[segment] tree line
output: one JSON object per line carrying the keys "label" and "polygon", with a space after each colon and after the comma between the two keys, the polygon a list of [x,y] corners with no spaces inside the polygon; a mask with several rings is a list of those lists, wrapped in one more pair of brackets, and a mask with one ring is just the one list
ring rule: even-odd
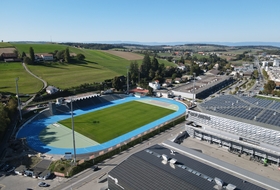
{"label": "tree line", "polygon": [[106,50],[107,50],[115,48],[124,48],[123,45],[113,44],[104,44],[88,43],[61,43],[65,45],[72,46],[81,48],[90,49]]}
{"label": "tree line", "polygon": [[[53,55],[54,60],[59,60],[67,63],[71,63],[76,60],[79,61],[84,61],[85,57],[84,55],[80,53],[75,56],[77,57],[74,58],[70,56],[70,52],[68,46],[66,49],[62,50],[56,50],[53,52],[49,52],[49,54]],[[27,57],[25,52],[22,53],[22,57],[25,63],[28,64],[32,65],[33,64],[39,64],[39,62],[35,57],[35,53],[33,47],[30,47],[29,50],[29,58],[28,55]]]}
{"label": "tree line", "polygon": [[15,114],[17,110],[17,101],[15,97],[11,97],[8,102],[7,104],[0,103],[0,137],[2,136],[10,124],[12,120],[12,119]]}

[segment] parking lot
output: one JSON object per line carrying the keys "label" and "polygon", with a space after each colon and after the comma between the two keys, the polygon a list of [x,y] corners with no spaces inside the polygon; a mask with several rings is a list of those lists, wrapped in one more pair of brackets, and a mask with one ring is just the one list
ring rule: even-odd
{"label": "parking lot", "polygon": [[[44,176],[51,162],[50,160],[41,160],[31,167],[28,167],[32,165],[26,163],[29,163],[27,162],[23,162],[27,160],[25,160],[21,157],[24,161],[21,163],[26,165],[18,165],[16,161],[13,162],[11,161],[0,164],[0,190],[6,190],[4,189],[10,190],[10,189],[14,190],[29,189],[27,188],[34,189],[49,189],[62,181],[63,180],[59,178],[55,178],[54,174],[50,176],[46,176],[50,179],[44,180],[42,179],[45,177],[40,175],[44,174]],[[48,184],[44,185],[40,185],[42,186],[46,186],[51,185],[48,187],[39,187],[38,183],[42,182],[42,181]],[[27,157],[30,161],[32,159],[28,157]]]}

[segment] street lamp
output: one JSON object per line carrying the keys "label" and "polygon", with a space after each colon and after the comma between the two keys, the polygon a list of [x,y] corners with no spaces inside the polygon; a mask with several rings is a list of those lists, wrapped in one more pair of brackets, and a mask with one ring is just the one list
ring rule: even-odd
{"label": "street lamp", "polygon": [[14,80],[16,80],[16,90],[18,103],[18,107],[20,119],[21,122],[22,119],[21,108],[19,96],[18,87],[18,83],[19,77],[18,77]]}
{"label": "street lamp", "polygon": [[76,163],[76,152],[75,139],[74,124],[73,110],[72,97],[71,100],[71,114],[72,128],[73,142],[74,156],[74,160],[73,158],[74,162],[74,166]]}

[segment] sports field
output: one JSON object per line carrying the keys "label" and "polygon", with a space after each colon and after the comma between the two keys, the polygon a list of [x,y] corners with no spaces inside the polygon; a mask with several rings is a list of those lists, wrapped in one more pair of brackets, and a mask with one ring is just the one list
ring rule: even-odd
{"label": "sports field", "polygon": [[[186,111],[185,105],[179,102],[170,99],[154,98],[147,97],[143,98],[129,97],[122,99],[113,101],[109,104],[105,104],[101,106],[95,105],[87,107],[87,109],[78,109],[74,111],[75,138],[77,154],[85,154],[105,150],[117,146],[121,143],[130,141],[131,139],[144,134],[151,129],[165,124],[176,117],[184,115]],[[40,119],[35,119],[23,125],[16,135],[16,138],[25,138],[28,145],[33,149],[42,153],[62,155],[66,152],[72,152],[73,150],[71,122],[71,116],[68,112],[63,113]],[[62,126],[61,121],[66,123]]]}
{"label": "sports field", "polygon": [[[174,110],[168,109],[161,107],[137,101],[132,101],[126,103],[115,106],[97,111],[75,117],[74,119],[75,125],[75,131],[99,143],[103,143],[122,135],[147,124],[158,119],[175,112]],[[59,122],[59,123],[71,129],[71,119],[67,119]]]}

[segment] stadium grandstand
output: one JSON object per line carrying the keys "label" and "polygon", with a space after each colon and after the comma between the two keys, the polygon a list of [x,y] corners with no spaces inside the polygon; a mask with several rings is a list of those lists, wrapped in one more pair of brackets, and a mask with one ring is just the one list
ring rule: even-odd
{"label": "stadium grandstand", "polygon": [[220,96],[204,102],[198,105],[198,108],[203,112],[192,111],[194,110],[188,110],[186,114],[187,123],[186,124],[186,130],[189,136],[217,144],[220,146],[227,147],[229,151],[237,152],[239,154],[243,154],[251,155],[252,159],[256,159],[261,162],[265,160],[279,166],[280,162],[280,110],[278,106],[279,102],[251,97],[228,95],[220,95]]}
{"label": "stadium grandstand", "polygon": [[44,110],[39,114],[35,117],[36,120],[49,117],[53,115],[57,115],[62,114],[69,113],[71,109],[71,98],[72,100],[73,110],[82,109],[87,109],[87,107],[94,106],[109,104],[111,104],[111,101],[122,99],[128,96],[125,94],[110,94],[106,95],[94,94],[88,94],[86,95],[82,95],[63,98],[58,98],[56,102],[50,102],[49,105],[49,109]]}

